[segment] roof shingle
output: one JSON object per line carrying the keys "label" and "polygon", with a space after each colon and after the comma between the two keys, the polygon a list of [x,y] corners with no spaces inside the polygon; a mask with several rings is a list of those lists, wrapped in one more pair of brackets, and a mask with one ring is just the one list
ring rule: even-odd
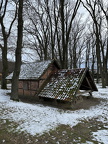
{"label": "roof shingle", "polygon": [[[41,77],[42,73],[43,74],[50,64],[54,62],[54,60],[49,60],[45,61],[38,62],[23,64],[21,65],[21,69],[19,77],[19,79],[24,80],[31,79],[35,79],[35,80]],[[13,73],[12,73],[6,78],[8,79],[12,79]]]}
{"label": "roof shingle", "polygon": [[65,69],[67,70],[59,70],[59,72],[54,75],[49,82],[39,94],[38,96],[43,97],[55,99],[59,100],[68,101],[72,101],[74,97],[79,89],[79,87],[80,87],[83,80],[83,78],[85,74],[87,71],[87,69],[75,69],[69,70]]}

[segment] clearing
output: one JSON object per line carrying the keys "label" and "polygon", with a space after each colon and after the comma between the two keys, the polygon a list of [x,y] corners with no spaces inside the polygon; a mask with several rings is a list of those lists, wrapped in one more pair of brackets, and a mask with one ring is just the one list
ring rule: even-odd
{"label": "clearing", "polygon": [[10,101],[10,96],[6,93],[10,93],[10,90],[1,90],[0,88],[0,144],[25,144],[23,143],[30,144],[35,144],[33,143],[40,144],[107,144],[108,142],[108,87],[104,89],[103,90],[99,84],[98,86],[98,92],[93,92],[93,98],[91,99],[86,99],[81,103],[77,104],[73,109],[63,109],[46,105],[44,104],[29,103],[23,102],[15,102],[11,100]]}

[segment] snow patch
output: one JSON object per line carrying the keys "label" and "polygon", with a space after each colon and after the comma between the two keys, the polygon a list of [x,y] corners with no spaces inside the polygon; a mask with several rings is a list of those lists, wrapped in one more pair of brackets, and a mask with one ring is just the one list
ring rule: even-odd
{"label": "snow patch", "polygon": [[98,130],[97,132],[93,132],[93,136],[96,138],[93,138],[99,142],[104,143],[102,144],[107,144],[108,142],[108,130]]}
{"label": "snow patch", "polygon": [[[1,90],[0,88],[0,111],[2,111],[2,113],[0,113],[0,119],[3,119],[5,122],[5,119],[9,119],[11,121],[18,123],[18,125],[17,130],[24,131],[32,135],[40,134],[40,135],[45,132],[47,132],[51,129],[55,129],[58,125],[62,124],[69,125],[72,127],[76,125],[82,120],[86,119],[97,118],[98,116],[98,120],[101,120],[102,122],[107,124],[108,123],[108,101],[104,101],[100,103],[100,104],[96,106],[92,106],[89,110],[86,110],[82,109],[73,111],[69,110],[65,110],[65,111],[60,109],[47,106],[44,106],[40,104],[31,104],[20,102],[15,102],[11,100],[10,101],[10,96],[5,93],[11,92],[7,90]],[[95,133],[93,133],[94,136],[99,142],[104,140],[104,144],[107,144],[108,140],[108,130],[107,130],[100,130]],[[108,88],[104,89],[99,88],[99,91],[97,92],[93,92],[93,96],[98,98],[102,98],[108,100]],[[107,129],[107,125],[106,125],[105,129]],[[4,107],[4,111],[2,110]]]}

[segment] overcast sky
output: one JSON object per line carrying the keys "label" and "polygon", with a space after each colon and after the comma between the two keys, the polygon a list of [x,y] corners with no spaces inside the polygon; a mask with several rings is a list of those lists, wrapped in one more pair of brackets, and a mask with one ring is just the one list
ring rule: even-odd
{"label": "overcast sky", "polygon": [[[33,57],[35,60],[38,59],[38,56],[36,56],[36,52],[32,51],[34,50],[30,50],[27,48],[24,50],[23,48],[23,54],[24,52],[26,53],[22,55],[22,60],[25,61],[23,60],[28,61],[33,61]],[[88,13],[85,8],[81,5],[78,11],[78,12],[82,14],[82,20],[85,21],[88,16]],[[17,27],[17,23],[16,21],[12,30],[12,33],[14,31],[13,39],[11,39],[11,43],[16,43],[15,36],[16,38],[17,33],[16,29]],[[8,14],[7,13],[5,20],[5,24],[8,29],[8,27],[9,26],[11,19],[12,15]],[[15,60],[14,53],[11,51],[12,52],[8,53],[8,59],[11,60]],[[14,6],[12,5],[13,6],[9,5],[8,10],[14,10]],[[107,2],[107,0],[104,0],[104,2]]]}

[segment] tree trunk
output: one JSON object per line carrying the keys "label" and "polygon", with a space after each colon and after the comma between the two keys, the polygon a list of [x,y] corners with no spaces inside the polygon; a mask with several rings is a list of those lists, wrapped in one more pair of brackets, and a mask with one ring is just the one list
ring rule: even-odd
{"label": "tree trunk", "polygon": [[99,36],[97,32],[96,41],[96,50],[97,58],[97,62],[99,66],[100,73],[102,82],[102,88],[105,88],[105,76],[104,73],[105,75],[103,64],[102,66],[101,56],[100,49],[99,40],[98,36]]}
{"label": "tree trunk", "polygon": [[6,78],[8,74],[8,66],[7,53],[7,37],[4,25],[3,24],[3,20],[1,23],[2,28],[2,32],[3,36],[4,46],[2,48],[2,66],[3,64],[2,77],[1,88],[3,89],[7,89],[7,82]]}
{"label": "tree trunk", "polygon": [[104,67],[105,71],[105,78],[106,86],[108,86],[108,73],[107,69],[108,61],[108,37],[107,40],[107,44],[106,55],[104,59],[104,64],[105,62],[104,66],[106,67]]}
{"label": "tree trunk", "polygon": [[100,75],[98,62],[97,60],[97,66],[96,79],[96,83],[99,83],[99,75]]}
{"label": "tree trunk", "polygon": [[92,74],[94,80],[94,66],[95,62],[94,57],[94,53],[93,55],[92,64],[91,69],[92,67]]}
{"label": "tree trunk", "polygon": [[[9,2],[8,0],[2,0],[0,3],[0,27],[1,25],[0,30],[1,30],[0,33],[0,42],[1,42],[0,46],[2,50],[2,67],[3,65],[2,73],[2,77],[1,88],[3,89],[7,89],[7,82],[6,78],[8,74],[8,66],[7,53],[8,43],[8,39],[10,35],[12,27],[17,15],[17,10],[15,10],[15,14],[13,18],[13,20],[8,23],[8,27],[7,28],[7,24],[4,22],[7,17],[7,11],[9,10],[7,10]],[[16,6],[17,8],[17,5]]]}
{"label": "tree trunk", "polygon": [[17,42],[17,46],[15,54],[16,58],[15,67],[12,80],[11,96],[11,99],[14,100],[19,101],[18,94],[18,83],[19,79],[18,81],[19,77],[21,64],[21,53],[22,47],[23,33],[23,0],[19,0],[19,4],[18,15],[18,33]]}
{"label": "tree trunk", "polygon": [[107,40],[107,51],[106,58],[107,56],[106,60],[107,58],[106,67],[106,86],[108,86],[108,67],[107,69],[108,61],[108,37]]}
{"label": "tree trunk", "polygon": [[60,8],[62,9],[60,9],[61,23],[62,37],[61,35],[62,39],[62,43],[63,53],[63,61],[61,65],[62,65],[62,68],[66,68],[66,53],[65,40],[65,31],[64,18],[64,3],[65,1],[64,0],[60,0]]}
{"label": "tree trunk", "polygon": [[73,68],[77,68],[77,61],[76,58],[77,60],[76,55],[76,40],[74,40],[73,53]]}
{"label": "tree trunk", "polygon": [[5,42],[4,45],[2,52],[2,63],[3,67],[2,71],[2,75],[1,88],[3,89],[7,89],[7,82],[6,78],[8,74],[8,66],[7,53],[7,40],[3,41]]}

